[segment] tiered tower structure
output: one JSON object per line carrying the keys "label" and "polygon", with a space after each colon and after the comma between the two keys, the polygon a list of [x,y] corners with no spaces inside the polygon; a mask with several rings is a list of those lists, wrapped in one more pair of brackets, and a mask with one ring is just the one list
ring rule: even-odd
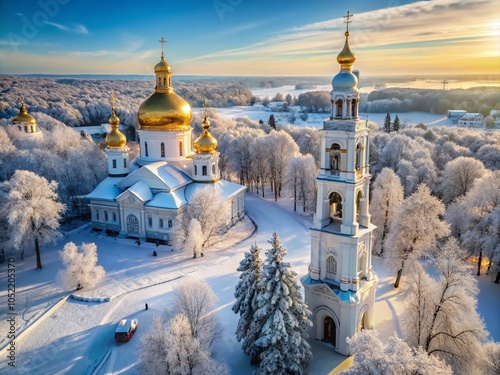
{"label": "tiered tower structure", "polygon": [[160,62],[154,68],[156,79],[155,92],[141,104],[138,111],[140,151],[140,156],[136,161],[140,166],[159,161],[179,161],[184,159],[192,153],[192,130],[191,126],[192,112],[190,105],[180,96],[175,93],[171,81],[172,71],[164,56],[164,49],[165,39],[161,37],[162,50]]}
{"label": "tiered tower structure", "polygon": [[347,26],[344,48],[336,58],[340,66],[340,72],[332,79],[331,104],[331,115],[324,123],[321,134],[321,160],[320,171],[317,177],[317,204],[313,228],[311,228],[311,260],[308,274],[301,279],[305,289],[305,300],[313,314],[312,319],[314,325],[310,333],[311,337],[332,344],[336,351],[344,355],[350,354],[346,338],[351,337],[362,328],[372,328],[377,278],[371,267],[371,257],[372,235],[375,227],[370,223],[369,204],[369,131],[364,120],[359,119],[358,112],[360,98],[357,78],[352,72],[352,66],[356,58],[349,45],[349,32],[348,27],[352,16],[349,12],[345,17]]}
{"label": "tiered tower structure", "polygon": [[114,106],[115,100],[114,94],[112,92],[111,104],[112,110],[112,114],[109,119],[109,122],[111,126],[111,130],[106,137],[106,142],[107,146],[105,150],[108,158],[108,176],[115,177],[126,176],[129,172],[129,149],[127,145],[127,140],[125,135],[119,131],[120,118],[116,115]]}

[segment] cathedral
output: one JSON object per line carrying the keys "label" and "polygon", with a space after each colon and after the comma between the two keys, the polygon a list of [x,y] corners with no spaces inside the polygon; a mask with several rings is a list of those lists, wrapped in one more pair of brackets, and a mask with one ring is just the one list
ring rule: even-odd
{"label": "cathedral", "polygon": [[120,121],[115,112],[113,96],[112,101],[112,114],[109,120],[111,130],[106,138],[106,151],[108,162],[108,177],[103,181],[87,196],[91,212],[92,228],[127,237],[132,237],[144,240],[168,241],[177,217],[188,208],[195,190],[208,186],[219,192],[222,198],[230,202],[230,210],[227,214],[227,225],[231,226],[245,216],[245,187],[221,179],[219,171],[219,154],[216,150],[218,143],[209,130],[210,124],[205,112],[202,134],[192,142],[192,111],[190,105],[180,96],[175,93],[171,81],[172,70],[164,57],[163,47],[161,59],[154,69],[156,80],[155,92],[142,103],[138,110],[140,155],[133,161],[129,161],[129,150],[125,135],[119,131],[118,126]]}
{"label": "cathedral", "polygon": [[331,115],[324,123],[321,132],[321,154],[320,169],[317,179],[317,203],[313,226],[311,230],[311,257],[308,274],[300,278],[305,290],[305,300],[311,311],[313,324],[309,337],[331,344],[336,351],[344,355],[350,355],[346,339],[353,336],[361,329],[372,328],[376,286],[378,279],[371,266],[371,250],[374,225],[370,223],[369,204],[369,131],[364,120],[359,119],[358,112],[360,97],[357,78],[351,70],[356,58],[349,46],[349,18],[352,16],[348,13],[346,17],[347,28],[344,47],[337,58],[341,70],[332,80],[331,103]]}

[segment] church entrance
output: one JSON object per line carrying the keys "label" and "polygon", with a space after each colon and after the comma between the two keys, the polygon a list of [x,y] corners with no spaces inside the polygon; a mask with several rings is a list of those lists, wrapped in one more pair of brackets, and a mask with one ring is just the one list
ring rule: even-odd
{"label": "church entrance", "polygon": [[336,326],[334,320],[330,317],[328,316],[324,318],[324,334],[323,341],[326,342],[333,344],[334,347],[336,347]]}
{"label": "church entrance", "polygon": [[127,216],[127,229],[128,235],[139,234],[139,221],[137,217],[135,215],[131,214]]}

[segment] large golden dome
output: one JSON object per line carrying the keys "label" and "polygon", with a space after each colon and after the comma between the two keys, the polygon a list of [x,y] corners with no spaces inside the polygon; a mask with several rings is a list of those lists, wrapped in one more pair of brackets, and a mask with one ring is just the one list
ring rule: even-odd
{"label": "large golden dome", "polygon": [[345,31],[346,40],[343,49],[339,54],[337,57],[338,62],[341,66],[341,70],[351,70],[356,58],[355,54],[352,52],[350,48],[348,39],[349,35],[349,31]]}
{"label": "large golden dome", "polygon": [[13,124],[27,124],[36,125],[36,121],[34,117],[33,117],[28,113],[26,108],[25,106],[24,99],[22,99],[22,104],[18,115],[14,117],[13,122]]}
{"label": "large golden dome", "polygon": [[138,119],[141,130],[172,131],[189,130],[192,117],[192,113],[190,105],[184,99],[178,95],[171,89],[164,93],[160,92],[155,92],[140,105],[138,112]]}
{"label": "large golden dome", "polygon": [[210,127],[210,123],[206,117],[205,118],[202,124],[203,130],[202,134],[198,138],[193,141],[193,146],[197,154],[211,154],[215,153],[217,148],[218,142],[216,138],[212,136],[208,129]]}
{"label": "large golden dome", "polygon": [[144,101],[140,106],[138,112],[138,120],[140,125],[139,130],[166,131],[183,131],[191,129],[190,125],[192,117],[191,107],[183,98],[176,94],[171,86],[171,71],[170,67],[165,60],[162,51],[161,60],[155,67],[156,83],[155,92]]}

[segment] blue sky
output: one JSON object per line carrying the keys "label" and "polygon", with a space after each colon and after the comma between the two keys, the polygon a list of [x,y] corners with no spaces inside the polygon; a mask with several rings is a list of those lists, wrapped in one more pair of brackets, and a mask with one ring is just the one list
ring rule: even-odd
{"label": "blue sky", "polygon": [[158,40],[163,36],[169,41],[165,47],[167,60],[176,74],[223,75],[328,75],[337,69],[335,59],[344,42],[342,17],[348,9],[354,14],[350,37],[351,46],[357,55],[359,68],[368,74],[439,74],[443,71],[457,73],[500,73],[500,13],[499,0],[447,0],[413,1],[406,0],[312,1],[296,0],[280,1],[221,0],[187,1],[123,1],[119,2],[63,0],[0,1],[0,73],[56,73],[151,74],[161,50]]}

